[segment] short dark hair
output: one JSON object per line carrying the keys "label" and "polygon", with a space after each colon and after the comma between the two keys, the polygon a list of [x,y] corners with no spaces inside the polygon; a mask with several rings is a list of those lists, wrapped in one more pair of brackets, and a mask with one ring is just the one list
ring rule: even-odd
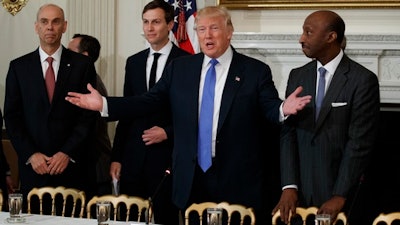
{"label": "short dark hair", "polygon": [[345,23],[343,19],[337,14],[334,12],[330,12],[334,15],[331,17],[333,17],[328,28],[331,31],[335,31],[337,34],[337,42],[341,44],[343,43],[343,39],[345,38]]}
{"label": "short dark hair", "polygon": [[173,6],[163,0],[154,0],[145,5],[145,6],[142,12],[142,15],[148,11],[149,10],[153,9],[160,8],[164,11],[165,15],[165,19],[167,24],[172,21],[174,20],[174,10]]}
{"label": "short dark hair", "polygon": [[78,47],[79,53],[88,52],[88,56],[91,57],[94,62],[99,58],[101,46],[98,40],[94,37],[89,35],[83,34],[75,34],[74,33],[73,38],[80,38],[79,46]]}

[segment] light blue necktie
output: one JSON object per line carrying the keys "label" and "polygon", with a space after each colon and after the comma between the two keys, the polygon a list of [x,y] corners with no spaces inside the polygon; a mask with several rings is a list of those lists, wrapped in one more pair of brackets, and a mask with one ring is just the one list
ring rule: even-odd
{"label": "light blue necktie", "polygon": [[203,90],[202,100],[201,104],[199,121],[198,144],[198,162],[203,171],[205,172],[211,167],[212,161],[212,131],[213,123],[214,101],[216,77],[215,65],[219,62],[215,59],[210,59],[210,66],[206,74]]}
{"label": "light blue necktie", "polygon": [[318,69],[320,74],[318,88],[317,92],[316,107],[316,120],[318,119],[319,113],[321,108],[325,93],[325,79],[326,69],[323,67],[321,67]]}

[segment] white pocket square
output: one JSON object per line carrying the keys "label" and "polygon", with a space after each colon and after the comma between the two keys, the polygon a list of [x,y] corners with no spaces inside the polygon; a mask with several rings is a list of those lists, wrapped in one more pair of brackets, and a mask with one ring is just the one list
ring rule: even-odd
{"label": "white pocket square", "polygon": [[339,107],[347,105],[347,102],[333,102],[331,103],[332,107]]}

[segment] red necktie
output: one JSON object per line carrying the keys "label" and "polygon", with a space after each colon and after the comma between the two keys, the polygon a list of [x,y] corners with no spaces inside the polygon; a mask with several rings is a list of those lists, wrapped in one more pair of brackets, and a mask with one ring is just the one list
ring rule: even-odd
{"label": "red necktie", "polygon": [[47,91],[48,96],[50,103],[52,102],[55,85],[55,75],[52,64],[53,60],[53,58],[52,57],[48,57],[46,60],[49,64],[49,66],[46,72],[45,76],[45,80]]}

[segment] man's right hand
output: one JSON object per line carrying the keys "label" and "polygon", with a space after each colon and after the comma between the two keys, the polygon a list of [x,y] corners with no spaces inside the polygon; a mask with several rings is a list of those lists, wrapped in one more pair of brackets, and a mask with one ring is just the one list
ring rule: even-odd
{"label": "man's right hand", "polygon": [[49,170],[47,162],[51,158],[39,152],[38,152],[36,153],[35,153],[30,157],[29,162],[31,164],[32,168],[36,173],[41,175],[50,173],[49,172]]}
{"label": "man's right hand", "polygon": [[68,96],[64,98],[71,103],[81,108],[87,109],[95,111],[102,111],[103,107],[103,101],[102,97],[98,91],[92,87],[90,83],[86,85],[90,93],[86,94],[84,94],[73,92],[68,92]]}
{"label": "man's right hand", "polygon": [[121,167],[121,163],[117,162],[112,162],[110,168],[110,175],[112,178],[112,180],[119,180],[120,178]]}
{"label": "man's right hand", "polygon": [[295,214],[296,213],[296,209],[298,202],[298,197],[297,190],[294,188],[286,188],[288,189],[284,189],[281,195],[281,197],[276,207],[273,209],[272,214],[273,216],[278,210],[280,211],[280,215],[281,221],[285,223],[285,224],[289,224],[290,216]]}

